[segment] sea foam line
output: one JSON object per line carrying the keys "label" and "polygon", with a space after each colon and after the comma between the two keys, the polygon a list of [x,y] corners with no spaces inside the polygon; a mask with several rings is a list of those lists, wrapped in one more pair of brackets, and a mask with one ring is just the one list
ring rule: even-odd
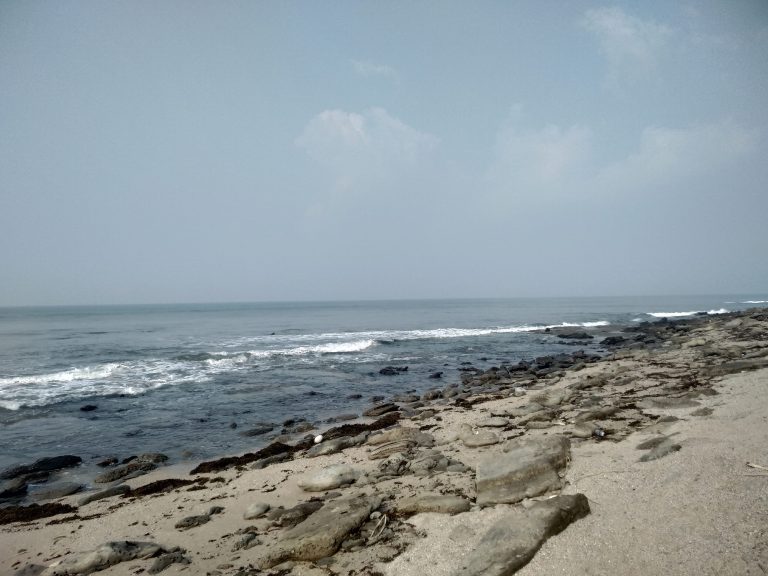
{"label": "sea foam line", "polygon": [[719,309],[715,309],[704,312],[705,311],[695,311],[673,312],[648,312],[647,314],[653,317],[660,318],[683,317],[691,316],[705,313],[709,315],[714,315],[727,313],[730,311],[724,308]]}

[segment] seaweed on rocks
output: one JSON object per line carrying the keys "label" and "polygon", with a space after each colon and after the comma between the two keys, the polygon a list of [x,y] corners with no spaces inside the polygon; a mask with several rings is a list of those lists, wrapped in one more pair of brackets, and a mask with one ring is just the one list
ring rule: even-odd
{"label": "seaweed on rocks", "polygon": [[193,480],[178,479],[170,478],[168,479],[158,480],[136,488],[124,494],[122,498],[135,497],[139,497],[154,494],[166,492],[185,486],[195,483]]}
{"label": "seaweed on rocks", "polygon": [[52,503],[47,503],[42,505],[34,504],[27,506],[12,506],[0,509],[0,525],[18,522],[27,522],[55,515],[76,512],[76,508],[68,504]]}
{"label": "seaweed on rocks", "polygon": [[322,434],[324,441],[347,436],[356,436],[364,432],[374,431],[389,427],[398,422],[401,416],[399,412],[388,412],[380,418],[369,424],[347,424],[332,428]]}
{"label": "seaweed on rocks", "polygon": [[230,468],[240,466],[244,466],[261,459],[276,455],[295,452],[299,448],[279,442],[275,442],[253,453],[247,453],[240,456],[226,457],[211,461],[202,462],[189,473],[196,474],[216,472]]}

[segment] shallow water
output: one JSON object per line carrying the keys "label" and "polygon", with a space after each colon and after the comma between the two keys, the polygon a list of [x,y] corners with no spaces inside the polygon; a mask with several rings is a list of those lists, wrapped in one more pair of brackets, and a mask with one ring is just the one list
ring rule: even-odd
{"label": "shallow water", "polygon": [[[259,447],[267,438],[246,438],[240,433],[259,421],[279,423],[289,418],[305,418],[315,423],[342,413],[361,412],[375,395],[385,396],[459,382],[458,366],[465,361],[481,368],[576,348],[535,330],[544,326],[616,326],[673,315],[743,309],[765,299],[765,295],[687,297],[403,301],[34,308],[0,309],[0,467],[63,453],[78,454],[88,462],[112,455],[123,457],[143,451],[161,451],[175,458],[202,458]],[[407,373],[384,377],[377,372],[386,365],[409,366]],[[445,372],[441,380],[428,379],[435,370]],[[91,412],[80,411],[87,403],[98,407]],[[596,341],[585,347],[593,351],[600,349]]]}

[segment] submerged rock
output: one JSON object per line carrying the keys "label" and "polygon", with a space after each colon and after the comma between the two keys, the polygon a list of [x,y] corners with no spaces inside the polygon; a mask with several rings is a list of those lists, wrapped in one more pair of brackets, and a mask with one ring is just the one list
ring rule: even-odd
{"label": "submerged rock", "polygon": [[44,472],[51,472],[79,465],[82,461],[81,457],[70,455],[63,455],[54,457],[42,458],[29,465],[22,465],[13,467],[0,473],[0,479],[12,479],[26,475]]}

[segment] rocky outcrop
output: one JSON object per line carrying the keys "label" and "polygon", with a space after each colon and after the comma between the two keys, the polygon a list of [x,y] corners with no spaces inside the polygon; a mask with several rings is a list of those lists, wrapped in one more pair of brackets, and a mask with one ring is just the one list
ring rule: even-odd
{"label": "rocky outcrop", "polygon": [[481,539],[478,546],[462,559],[456,559],[460,565],[453,574],[457,576],[505,576],[513,573],[529,562],[541,546],[548,538],[561,532],[574,521],[587,515],[590,511],[587,498],[582,494],[558,496],[538,503],[527,509],[515,507],[490,526]]}
{"label": "rocky outcrop", "polygon": [[287,560],[317,560],[331,555],[336,552],[344,538],[351,532],[359,527],[380,504],[381,500],[378,496],[357,495],[329,502],[299,525],[284,533],[281,539],[257,562],[262,569],[269,568]]}

